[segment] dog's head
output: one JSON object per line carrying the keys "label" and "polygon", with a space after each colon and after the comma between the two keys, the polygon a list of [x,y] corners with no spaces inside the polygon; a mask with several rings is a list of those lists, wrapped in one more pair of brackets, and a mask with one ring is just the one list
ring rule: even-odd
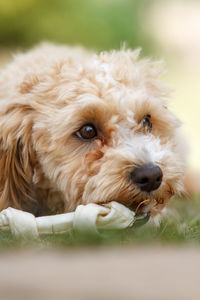
{"label": "dog's head", "polygon": [[22,197],[20,191],[22,182],[24,194],[29,194],[36,186],[45,189],[46,183],[48,189],[53,188],[62,195],[67,210],[72,210],[79,204],[93,202],[101,204],[112,201],[117,201],[141,213],[149,211],[153,214],[162,209],[172,196],[183,191],[184,157],[183,144],[178,132],[180,122],[168,108],[165,100],[169,91],[157,80],[161,70],[160,64],[145,60],[138,60],[139,51],[124,50],[107,53],[102,53],[98,56],[86,57],[80,61],[75,58],[70,59],[62,55],[42,62],[37,58],[39,51],[35,51],[36,59],[32,53],[33,62],[29,62],[26,55],[26,63],[32,64],[37,60],[39,65],[28,74],[24,73],[17,86],[17,97],[12,96],[11,104],[6,103],[3,114],[1,118],[2,144],[5,160],[1,159],[1,169],[6,170],[6,155],[10,156],[10,164],[3,181],[2,193],[5,192],[6,181],[10,192],[9,197],[14,197],[17,201],[16,192]]}

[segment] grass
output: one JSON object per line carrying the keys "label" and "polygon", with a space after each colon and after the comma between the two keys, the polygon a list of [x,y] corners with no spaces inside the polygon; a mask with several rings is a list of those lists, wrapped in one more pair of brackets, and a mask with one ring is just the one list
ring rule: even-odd
{"label": "grass", "polygon": [[0,250],[32,247],[45,248],[49,249],[54,248],[65,249],[65,248],[89,246],[102,246],[125,245],[141,245],[164,244],[170,245],[191,244],[200,244],[200,201],[199,197],[195,197],[191,200],[181,199],[175,199],[169,208],[169,212],[168,216],[164,217],[159,227],[156,227],[151,225],[147,225],[137,228],[134,227],[126,230],[114,232],[105,232],[98,236],[91,235],[87,234],[83,235],[77,234],[46,235],[41,237],[37,240],[25,240],[21,238],[14,238],[11,234],[5,233],[0,233]]}

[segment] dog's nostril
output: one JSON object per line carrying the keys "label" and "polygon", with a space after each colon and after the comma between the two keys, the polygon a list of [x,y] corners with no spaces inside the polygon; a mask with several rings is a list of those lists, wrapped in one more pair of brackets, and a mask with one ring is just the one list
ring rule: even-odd
{"label": "dog's nostril", "polygon": [[162,171],[159,166],[153,164],[149,164],[135,169],[131,174],[131,178],[134,184],[138,186],[142,191],[150,192],[157,189],[160,185],[162,181],[162,175],[163,177]]}
{"label": "dog's nostril", "polygon": [[156,181],[158,182],[162,181],[162,176],[158,176],[160,177],[157,177]]}
{"label": "dog's nostril", "polygon": [[140,183],[144,184],[148,182],[148,178],[146,177],[145,177],[141,179],[139,183]]}

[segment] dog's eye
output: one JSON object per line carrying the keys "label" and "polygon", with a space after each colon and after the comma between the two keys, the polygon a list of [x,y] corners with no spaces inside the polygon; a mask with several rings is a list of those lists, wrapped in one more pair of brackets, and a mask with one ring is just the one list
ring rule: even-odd
{"label": "dog's eye", "polygon": [[150,120],[151,119],[151,115],[149,114],[147,114],[142,120],[142,125],[145,130],[147,130],[147,132],[151,132],[152,128],[152,124]]}
{"label": "dog's eye", "polygon": [[87,124],[83,126],[76,132],[76,135],[80,138],[84,140],[90,140],[96,137],[97,136],[97,132],[95,127],[91,124]]}

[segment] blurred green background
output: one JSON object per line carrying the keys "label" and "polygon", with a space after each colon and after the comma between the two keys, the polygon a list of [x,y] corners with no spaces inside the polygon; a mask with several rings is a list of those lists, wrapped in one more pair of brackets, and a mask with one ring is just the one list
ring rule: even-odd
{"label": "blurred green background", "polygon": [[145,49],[150,48],[152,44],[148,42],[148,36],[143,28],[141,20],[144,18],[144,13],[148,8],[151,1],[145,0],[133,1],[135,0],[125,0],[121,1],[103,0],[0,0],[0,44],[10,46],[21,46],[25,47],[30,46],[42,40],[50,40],[56,42],[75,44],[80,44],[100,50],[119,47],[121,41],[127,41],[129,46],[133,47],[143,45]]}
{"label": "blurred green background", "polygon": [[199,118],[200,104],[200,1],[187,0],[71,0],[0,0],[0,64],[3,65],[14,51],[28,48],[44,40],[59,43],[82,45],[99,51],[117,48],[125,41],[130,48],[142,47],[144,55],[149,55],[156,59],[165,58],[168,71],[164,78],[174,90],[170,102],[171,107],[183,122],[183,130],[189,143],[190,148],[189,163],[192,169],[200,170],[200,122]]}

